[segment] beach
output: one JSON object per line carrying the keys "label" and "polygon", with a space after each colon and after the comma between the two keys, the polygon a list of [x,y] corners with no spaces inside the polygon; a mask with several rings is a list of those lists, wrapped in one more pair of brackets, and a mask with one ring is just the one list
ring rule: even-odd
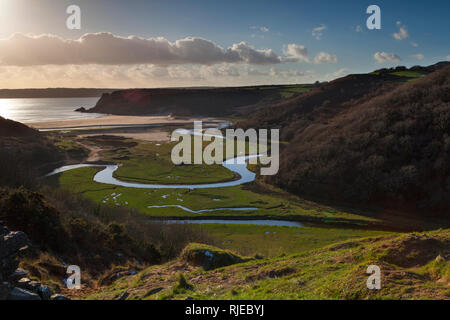
{"label": "beach", "polygon": [[28,126],[41,130],[62,129],[87,129],[97,127],[102,127],[143,126],[173,125],[178,124],[182,125],[192,123],[195,121],[201,121],[205,123],[214,124],[218,125],[219,124],[225,123],[225,121],[211,118],[175,118],[167,116],[131,116],[110,115],[98,118],[79,119],[38,122],[27,123]]}

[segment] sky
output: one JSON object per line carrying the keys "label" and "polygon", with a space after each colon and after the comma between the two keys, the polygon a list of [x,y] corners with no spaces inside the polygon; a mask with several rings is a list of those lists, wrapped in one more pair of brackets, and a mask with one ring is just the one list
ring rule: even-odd
{"label": "sky", "polygon": [[[0,88],[92,87],[115,88],[201,86],[232,86],[270,84],[309,83],[316,81],[327,81],[352,73],[370,72],[380,68],[398,66],[429,65],[441,61],[450,60],[450,20],[447,16],[450,11],[450,1],[423,1],[324,1],[208,0],[125,0],[0,0]],[[381,11],[381,30],[369,30],[366,25],[368,6],[377,4]],[[67,29],[66,22],[70,15],[66,11],[70,5],[78,5],[81,11],[80,30]]]}

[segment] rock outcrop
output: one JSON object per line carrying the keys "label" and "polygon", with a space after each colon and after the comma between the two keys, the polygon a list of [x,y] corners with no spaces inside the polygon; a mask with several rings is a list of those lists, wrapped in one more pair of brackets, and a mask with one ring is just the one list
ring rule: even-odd
{"label": "rock outcrop", "polygon": [[0,224],[0,281],[4,281],[8,280],[10,276],[16,277],[23,271],[19,270],[15,273],[19,263],[19,259],[18,258],[23,251],[27,249],[30,243],[27,236],[22,232],[12,232],[7,229],[5,225]]}
{"label": "rock outcrop", "polygon": [[39,281],[28,279],[28,272],[18,267],[21,257],[31,244],[26,234],[18,231],[11,231],[0,222],[0,300],[70,300],[62,295],[53,295],[52,291],[48,286],[42,285]]}

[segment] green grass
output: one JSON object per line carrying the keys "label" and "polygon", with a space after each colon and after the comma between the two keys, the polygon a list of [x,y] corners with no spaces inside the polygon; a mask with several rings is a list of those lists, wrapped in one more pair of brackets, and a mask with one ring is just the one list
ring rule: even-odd
{"label": "green grass", "polygon": [[[431,239],[441,245],[441,256],[447,256],[449,252],[450,230],[440,230],[423,235],[419,234],[413,235],[381,235],[349,240],[286,256],[269,259],[255,259],[247,262],[205,272],[200,267],[183,273],[184,281],[189,284],[189,288],[180,292],[175,289],[180,285],[176,275],[183,261],[175,261],[164,265],[151,267],[136,275],[119,280],[110,287],[101,289],[98,293],[88,296],[87,299],[109,299],[124,290],[131,293],[131,299],[184,299],[189,296],[197,300],[233,299],[250,300],[291,299],[431,299],[449,300],[450,296],[448,273],[450,262],[445,260],[435,261],[434,255],[427,255],[434,247],[427,244]],[[401,249],[410,246],[412,239],[416,239],[417,245],[411,247],[418,256],[429,256],[416,266],[406,267],[392,263],[392,257],[399,259],[409,259]],[[368,277],[367,266],[377,264],[381,270],[381,290],[368,290],[366,284]],[[150,289],[160,287],[158,293],[146,295]],[[134,286],[137,278],[139,284]]]}
{"label": "green grass", "polygon": [[297,94],[306,92],[310,90],[310,89],[311,88],[300,85],[296,86],[286,87],[280,90],[280,95],[283,97],[281,98],[287,99],[292,97]]}
{"label": "green grass", "polygon": [[295,95],[309,91],[311,89],[311,85],[300,84],[296,84],[294,85],[281,85],[254,87],[248,87],[245,89],[250,90],[273,90],[278,91],[279,94],[281,98],[286,99],[292,98]]}
{"label": "green grass", "polygon": [[406,79],[401,79],[401,81],[409,82],[418,80],[419,79],[423,76],[427,75],[428,74],[424,72],[412,71],[401,71],[397,72],[394,72],[389,74],[393,75],[405,78]]}
{"label": "green grass", "polygon": [[[158,143],[137,141],[130,139],[123,139],[122,143],[136,144],[128,147],[121,147],[120,144],[114,147],[110,147],[101,153],[103,161],[120,162],[122,165],[114,174],[115,178],[125,181],[144,183],[169,184],[204,183],[219,181],[227,181],[234,178],[234,174],[220,165],[203,165],[175,166],[171,160],[171,153],[174,143]],[[82,140],[84,142],[105,147],[102,143],[102,141],[98,139]],[[120,143],[114,141],[107,143]]]}
{"label": "green grass", "polygon": [[[234,216],[238,217],[261,218],[281,218],[285,217],[302,219],[313,218],[327,223],[331,223],[345,219],[349,221],[366,224],[378,221],[375,219],[300,200],[280,191],[260,193],[254,192],[246,186],[240,186],[221,188],[195,189],[145,189],[129,188],[97,183],[92,180],[94,176],[100,169],[96,168],[81,168],[73,170],[48,178],[47,182],[84,196],[101,205],[108,206],[119,206],[136,209],[141,212],[151,216],[164,218],[171,217],[216,217],[225,216],[230,217]],[[259,210],[242,212],[225,210],[205,213],[201,215],[187,212],[178,208],[148,208],[148,206],[174,205],[178,204],[193,210],[221,208],[246,207],[255,207]],[[122,194],[114,201],[112,194]]]}
{"label": "green grass", "polygon": [[391,234],[387,232],[357,229],[337,228],[297,227],[263,226],[249,225],[203,224],[205,225],[194,225],[194,227],[210,235],[216,242],[217,246],[238,252],[240,254],[250,256],[259,255],[268,258],[272,258],[284,254],[290,254],[299,253],[322,247],[337,242],[355,238],[384,235]]}
{"label": "green grass", "polygon": [[56,147],[65,152],[72,158],[81,160],[87,157],[89,153],[89,151],[81,146],[77,143],[71,138],[63,137],[58,137],[50,135],[49,136]]}

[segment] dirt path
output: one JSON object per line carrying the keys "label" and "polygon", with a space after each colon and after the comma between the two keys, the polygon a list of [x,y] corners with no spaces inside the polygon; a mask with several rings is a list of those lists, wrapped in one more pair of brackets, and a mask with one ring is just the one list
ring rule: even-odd
{"label": "dirt path", "polygon": [[90,146],[92,145],[85,144],[77,140],[76,142],[81,146],[89,150],[90,152],[88,158],[85,160],[88,162],[94,162],[99,161],[101,160],[100,153],[103,149],[99,147],[95,146]]}

